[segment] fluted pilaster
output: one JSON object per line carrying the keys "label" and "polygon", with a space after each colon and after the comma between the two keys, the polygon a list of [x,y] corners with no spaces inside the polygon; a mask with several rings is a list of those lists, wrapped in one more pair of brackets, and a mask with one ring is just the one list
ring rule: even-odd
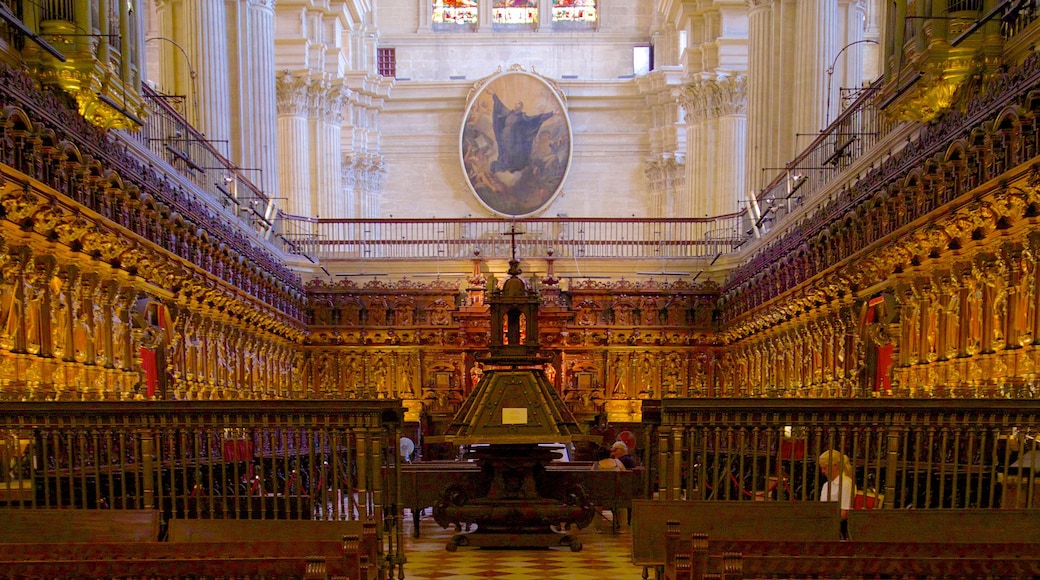
{"label": "fluted pilaster", "polygon": [[797,142],[798,149],[811,142],[811,136],[826,126],[825,114],[827,77],[826,72],[836,52],[837,31],[841,25],[838,20],[837,0],[797,0],[797,25],[792,36],[796,45],[796,66],[794,82],[796,123],[795,134],[808,135],[803,142]]}
{"label": "fluted pilaster", "polygon": [[244,49],[241,53],[239,76],[243,81],[243,89],[238,97],[242,104],[241,164],[245,167],[262,169],[263,174],[262,185],[272,197],[276,195],[278,183],[277,111],[276,80],[274,58],[274,0],[245,0],[244,21],[240,37],[246,40],[240,44]]}
{"label": "fluted pilaster", "polygon": [[773,54],[770,31],[772,20],[773,0],[749,0],[749,31],[748,35],[749,55],[747,90],[747,125],[749,129],[747,136],[747,166],[746,174],[747,186],[756,191],[760,190],[769,182],[762,168],[770,166],[767,162],[772,143],[771,137],[776,131],[776,118],[768,113],[768,106],[773,100],[770,75],[774,74],[772,67]]}
{"label": "fluted pilaster", "polygon": [[278,116],[277,127],[280,146],[278,152],[279,182],[279,190],[286,199],[286,210],[291,214],[309,216],[313,214],[310,199],[310,168],[311,164],[308,119],[308,82],[306,78],[296,77],[287,71],[278,78],[276,89]]}
{"label": "fluted pilaster", "polygon": [[689,211],[678,215],[695,217],[712,216],[735,211],[744,194],[744,170],[746,147],[746,112],[747,92],[746,77],[741,74],[714,80],[699,80],[681,89],[678,96],[686,112],[687,132],[687,147],[686,196],[679,196],[687,201],[674,204],[678,211]]}
{"label": "fluted pilaster", "polygon": [[223,142],[230,139],[230,126],[228,66],[227,23],[224,3],[207,0],[182,0],[182,10],[174,15],[180,21],[174,30],[179,33],[177,40],[185,48],[188,58],[194,67],[196,74],[197,101],[188,105],[198,105],[197,128],[213,142],[218,151],[227,154],[227,150]]}

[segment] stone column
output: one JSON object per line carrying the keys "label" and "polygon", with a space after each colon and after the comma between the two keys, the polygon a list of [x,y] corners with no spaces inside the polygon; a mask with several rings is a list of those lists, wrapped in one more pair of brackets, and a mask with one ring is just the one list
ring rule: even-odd
{"label": "stone column", "polygon": [[179,13],[175,11],[176,25],[174,29],[177,41],[184,47],[188,58],[196,72],[197,103],[198,109],[197,129],[211,141],[216,150],[225,155],[229,155],[226,141],[230,139],[230,129],[227,26],[225,3],[208,0],[183,0],[182,9]]}
{"label": "stone column", "polygon": [[746,129],[747,125],[746,112],[746,77],[734,75],[720,80],[717,84],[717,93],[718,135],[716,139],[717,158],[715,168],[717,173],[715,193],[710,198],[707,215],[714,216],[737,212],[745,198],[745,180],[744,166],[746,158]]}
{"label": "stone column", "polygon": [[686,195],[679,196],[674,206],[678,216],[689,217],[713,216],[736,211],[740,200],[744,199],[744,171],[746,147],[746,76],[737,75],[714,80],[697,80],[680,91],[680,99],[686,111],[687,130]]}
{"label": "stone column", "polygon": [[274,64],[274,0],[239,0],[236,71],[234,77],[238,85],[233,93],[233,99],[238,106],[239,138],[235,141],[234,158],[242,167],[261,170],[246,173],[247,177],[271,197],[275,197],[278,189],[277,115],[276,78]]}
{"label": "stone column", "polygon": [[863,39],[874,40],[874,44],[864,44],[863,75],[865,80],[872,81],[879,77],[883,69],[881,61],[881,18],[885,5],[879,0],[866,0],[865,11],[865,28],[863,34]]}
{"label": "stone column", "polygon": [[686,123],[686,131],[687,151],[685,173],[685,182],[686,186],[682,192],[677,192],[674,201],[671,205],[676,217],[689,217],[698,215],[694,209],[694,200],[703,199],[707,191],[704,183],[707,175],[705,169],[711,166],[712,147],[706,146],[707,134],[704,127],[705,117],[698,90],[692,85],[680,90],[679,96],[684,112],[684,119]]}
{"label": "stone column", "polygon": [[797,24],[792,36],[796,46],[796,65],[793,86],[796,106],[793,111],[796,121],[794,133],[806,135],[796,140],[795,147],[798,151],[811,142],[814,135],[826,126],[825,114],[827,71],[836,52],[837,31],[840,26],[837,13],[837,0],[796,0]]}
{"label": "stone column", "polygon": [[770,76],[774,73],[772,66],[773,53],[770,29],[772,20],[773,0],[749,0],[748,33],[749,56],[747,86],[747,148],[746,185],[757,192],[768,184],[768,178],[761,168],[773,166],[767,161],[770,157],[771,136],[776,132],[776,118],[769,114],[769,104],[774,100],[771,91]]}
{"label": "stone column", "polygon": [[278,113],[277,127],[278,131],[278,141],[283,145],[278,149],[279,190],[285,202],[286,211],[291,214],[305,216],[313,215],[310,197],[310,149],[308,123],[308,80],[303,77],[297,77],[286,71],[277,81],[276,89]]}
{"label": "stone column", "polygon": [[325,83],[312,85],[315,121],[317,125],[315,135],[314,193],[316,216],[334,218],[349,216],[342,204],[341,133],[343,118],[343,104],[346,88]]}
{"label": "stone column", "polygon": [[537,30],[540,32],[549,33],[553,32],[553,23],[552,19],[553,15],[552,6],[552,0],[540,0],[538,6],[538,19]]}
{"label": "stone column", "polygon": [[828,97],[830,104],[826,119],[828,124],[842,112],[841,88],[860,88],[863,82],[863,53],[866,43],[861,42],[864,38],[864,17],[863,4],[858,0],[838,0],[838,21],[840,25],[837,32],[837,42],[835,55],[831,63],[834,67],[832,72],[827,76],[830,90]]}
{"label": "stone column", "polygon": [[478,31],[489,33],[492,31],[492,18],[493,0],[478,0],[478,21],[477,25]]}

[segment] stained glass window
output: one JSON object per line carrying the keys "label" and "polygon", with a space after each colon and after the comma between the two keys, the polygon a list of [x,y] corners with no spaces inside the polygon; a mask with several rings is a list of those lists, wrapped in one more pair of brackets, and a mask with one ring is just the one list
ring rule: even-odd
{"label": "stained glass window", "polygon": [[598,19],[597,0],[553,0],[553,23],[571,22],[578,23],[593,23]]}
{"label": "stained glass window", "polygon": [[432,0],[433,6],[433,24],[476,24],[478,20],[478,0]]}
{"label": "stained glass window", "polygon": [[494,0],[492,11],[492,24],[532,24],[538,22],[538,4],[537,0]]}

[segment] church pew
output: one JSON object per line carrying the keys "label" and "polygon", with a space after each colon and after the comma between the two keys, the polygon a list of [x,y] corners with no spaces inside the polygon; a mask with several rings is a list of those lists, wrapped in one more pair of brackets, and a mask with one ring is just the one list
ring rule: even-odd
{"label": "church pew", "polygon": [[1004,541],[1040,544],[1040,523],[1036,520],[1040,512],[1032,509],[913,509],[891,510],[852,510],[849,515],[849,530],[852,541],[891,542],[956,542],[973,541],[986,543]]}
{"label": "church pew", "polygon": [[169,522],[168,533],[168,542],[173,543],[225,542],[247,544],[258,541],[291,542],[300,545],[300,549],[293,553],[305,555],[303,548],[308,542],[317,545],[329,542],[341,542],[344,546],[343,569],[336,564],[328,564],[333,576],[363,577],[361,571],[366,567],[374,574],[380,548],[374,521],[342,520],[332,521],[308,520],[174,519]]}
{"label": "church pew", "polygon": [[812,577],[824,573],[853,578],[881,575],[910,578],[941,577],[973,579],[987,577],[1030,578],[1040,574],[1040,527],[1035,523],[1036,510],[891,510],[853,511],[850,515],[850,530],[858,529],[861,533],[852,532],[852,541],[768,539],[717,539],[703,533],[684,534],[678,521],[668,520],[663,544],[666,552],[666,563],[661,575],[668,580],[701,580],[711,570],[734,566],[732,560],[737,553],[741,572],[749,577],[764,575],[781,575],[788,578]]}
{"label": "church pew", "polygon": [[795,541],[709,540],[705,534],[694,534],[691,539],[672,541],[667,546],[667,561],[659,577],[668,580],[700,580],[709,576],[709,572],[722,573],[725,578],[781,577],[790,579],[817,578],[823,575],[854,580],[861,578],[894,577],[909,580],[941,577],[974,580],[981,578],[1031,579],[1040,575],[1040,544],[1017,542],[919,542]]}
{"label": "church pew", "polygon": [[90,509],[47,509],[12,508],[0,510],[0,543],[21,543],[31,538],[35,543],[102,542],[156,542],[159,535],[160,512],[156,510]]}
{"label": "church pew", "polygon": [[252,542],[110,542],[31,544],[0,544],[0,574],[5,578],[30,578],[42,580],[84,578],[185,578],[216,577],[323,580],[334,577],[357,579],[373,577],[374,572],[366,561],[359,570],[352,569],[350,563],[358,561],[357,544],[343,541],[256,541]]}
{"label": "church pew", "polygon": [[480,471],[476,463],[457,461],[433,461],[407,464],[401,466],[401,480],[399,501],[401,506],[410,509],[413,520],[413,535],[418,538],[420,534],[420,521],[424,510],[433,506],[437,500],[448,486],[477,477]]}
{"label": "church pew", "polygon": [[694,533],[703,533],[713,538],[731,540],[795,540],[814,542],[835,540],[839,537],[840,517],[836,504],[811,501],[736,501],[632,500],[632,563],[644,567],[644,577],[648,576],[648,567],[656,567],[662,573],[666,562],[665,534],[667,522],[677,520],[679,537],[688,537]]}

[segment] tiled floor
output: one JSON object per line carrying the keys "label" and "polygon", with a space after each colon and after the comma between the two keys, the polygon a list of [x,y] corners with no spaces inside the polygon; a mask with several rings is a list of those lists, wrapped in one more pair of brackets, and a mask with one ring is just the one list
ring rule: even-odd
{"label": "tiled floor", "polygon": [[608,523],[598,522],[576,533],[582,544],[582,550],[574,553],[566,546],[546,549],[484,549],[464,546],[451,553],[444,548],[455,531],[441,529],[426,512],[420,526],[421,537],[415,540],[410,516],[406,517],[405,531],[407,535],[404,545],[407,562],[404,567],[405,579],[467,580],[493,579],[498,580],[639,580],[642,576],[642,568],[630,564],[631,538],[626,529],[616,534],[611,533]]}

